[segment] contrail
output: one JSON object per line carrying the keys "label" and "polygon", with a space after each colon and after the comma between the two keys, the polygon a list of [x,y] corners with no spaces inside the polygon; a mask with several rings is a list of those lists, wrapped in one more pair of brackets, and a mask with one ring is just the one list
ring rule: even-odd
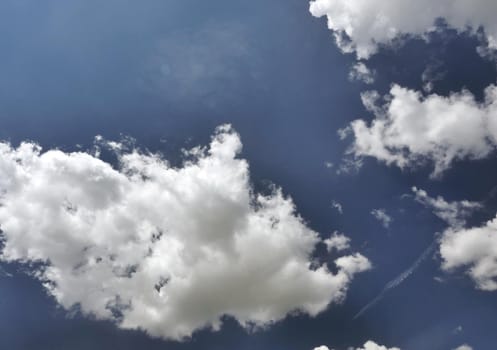
{"label": "contrail", "polygon": [[399,276],[387,283],[381,292],[373,299],[358,312],[353,318],[353,320],[356,319],[366,312],[369,309],[379,302],[389,290],[398,286],[412,274],[419,266],[429,255],[434,249],[436,245],[436,240],[434,240],[423,252],[411,266],[400,274]]}

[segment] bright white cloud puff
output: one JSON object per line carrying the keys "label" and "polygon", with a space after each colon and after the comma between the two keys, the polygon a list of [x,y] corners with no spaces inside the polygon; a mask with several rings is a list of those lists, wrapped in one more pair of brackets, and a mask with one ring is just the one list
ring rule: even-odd
{"label": "bright white cloud puff", "polygon": [[[354,349],[357,350],[399,350],[401,349],[394,347],[390,348],[384,347],[386,346],[379,345],[372,341],[367,341],[362,348],[356,348]],[[314,350],[331,350],[325,345],[314,348]],[[349,348],[353,350],[354,348]]]}
{"label": "bright white cloud puff", "polygon": [[400,35],[422,35],[433,30],[436,19],[443,18],[452,27],[460,31],[470,30],[474,32],[481,26],[485,29],[489,47],[493,49],[497,48],[497,23],[494,18],[497,11],[497,2],[485,0],[420,0],[416,1],[404,0],[312,0],[310,4],[310,13],[316,17],[327,16],[328,26],[333,32],[338,46],[345,52],[355,52],[359,58],[366,59],[376,52],[380,44],[389,44]]}
{"label": "bright white cloud puff", "polygon": [[486,291],[497,291],[497,217],[480,227],[466,228],[450,228],[444,232],[440,242],[440,254],[443,260],[442,267],[445,271],[450,271],[463,268],[475,283],[477,288]]}
{"label": "bright white cloud puff", "polygon": [[425,97],[419,92],[394,85],[386,98],[388,102],[384,105],[378,104],[379,96],[376,92],[363,93],[362,97],[364,106],[375,114],[375,118],[370,124],[363,120],[353,121],[347,131],[353,134],[354,142],[349,152],[359,158],[366,156],[373,157],[387,164],[392,164],[402,168],[414,167],[429,160],[435,166],[431,176],[437,177],[450,167],[454,161],[464,159],[482,159],[495,150],[497,143],[497,86],[491,85],[485,90],[485,101],[481,103],[477,102],[472,94],[465,91],[445,97],[434,94]]}
{"label": "bright white cloud puff", "polygon": [[108,144],[118,154],[119,164],[114,168],[96,155],[83,152],[68,153],[58,150],[43,151],[34,143],[24,143],[16,148],[0,142],[0,223],[5,244],[1,257],[3,261],[34,262],[41,263],[35,274],[49,292],[66,310],[77,305],[84,314],[113,321],[122,328],[141,329],[154,336],[175,339],[186,339],[196,330],[204,328],[219,329],[224,315],[231,316],[246,328],[266,326],[296,311],[314,316],[327,308],[330,303],[341,301],[354,274],[370,268],[370,262],[359,254],[336,259],[337,272],[333,273],[324,265],[316,265],[311,255],[320,238],[295,212],[295,207],[291,199],[284,197],[279,189],[266,196],[255,193],[250,184],[248,162],[237,157],[242,145],[238,135],[227,125],[218,128],[208,147],[198,147],[188,152],[189,158],[181,167],[173,167],[158,154],[145,154],[137,150],[127,151],[118,143]]}

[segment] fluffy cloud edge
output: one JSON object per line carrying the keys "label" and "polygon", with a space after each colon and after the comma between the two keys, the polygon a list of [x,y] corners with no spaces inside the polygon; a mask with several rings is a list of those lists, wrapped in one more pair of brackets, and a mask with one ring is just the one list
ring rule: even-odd
{"label": "fluffy cloud edge", "polygon": [[497,26],[491,14],[497,12],[497,7],[495,3],[483,0],[469,1],[441,0],[436,2],[425,0],[415,2],[406,0],[393,2],[389,0],[312,0],[309,5],[309,12],[316,17],[326,17],[329,28],[333,33],[337,45],[344,53],[355,53],[359,59],[367,59],[372,55],[376,53],[380,45],[392,45],[395,41],[404,36],[422,36],[435,29],[436,19],[443,18],[449,26],[461,32],[468,31],[475,34],[481,26],[485,30],[488,49],[497,49]]}
{"label": "fluffy cloud edge", "polygon": [[393,85],[388,96],[383,97],[387,103],[381,104],[379,94],[374,91],[363,93],[362,100],[365,107],[374,114],[374,119],[369,123],[361,119],[356,120],[340,132],[342,139],[352,134],[353,142],[348,152],[355,159],[371,157],[389,165],[394,165],[402,169],[415,168],[422,164],[433,163],[432,177],[439,177],[457,161],[468,159],[483,159],[493,152],[497,145],[497,86],[491,85],[485,89],[485,101],[481,103],[477,102],[472,94],[467,91],[452,94],[446,97],[435,94],[423,96],[420,92],[402,87],[398,85]]}

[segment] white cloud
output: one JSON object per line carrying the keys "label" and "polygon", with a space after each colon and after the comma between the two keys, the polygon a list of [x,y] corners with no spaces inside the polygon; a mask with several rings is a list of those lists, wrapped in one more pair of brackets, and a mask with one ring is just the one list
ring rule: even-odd
{"label": "white cloud", "polygon": [[440,242],[440,253],[443,260],[442,268],[447,271],[451,271],[458,268],[462,268],[466,269],[466,273],[472,278],[475,283],[477,288],[488,291],[497,291],[497,217],[480,227],[468,228],[450,228],[444,232]]}
{"label": "white cloud", "polygon": [[436,1],[426,0],[413,1],[402,0],[314,0],[310,2],[310,11],[313,16],[318,17],[326,16],[328,20],[328,26],[333,32],[338,46],[345,52],[356,52],[358,58],[367,58],[376,52],[379,44],[391,44],[393,40],[403,34],[422,35],[434,28],[434,23],[437,18],[444,18],[450,26],[463,32],[470,26],[473,32],[481,26],[485,28],[490,48],[497,48],[497,23],[494,15],[497,11],[497,2],[485,0],[440,0]]}
{"label": "white cloud", "polygon": [[363,82],[366,84],[370,84],[374,83],[375,75],[375,71],[374,71],[370,69],[362,62],[356,62],[352,67],[349,73],[349,80],[354,81],[354,80]]}
{"label": "white cloud", "polygon": [[350,246],[350,238],[349,238],[342,234],[335,231],[329,238],[323,241],[327,247],[327,251],[330,252],[334,249],[338,250],[336,251],[341,251],[349,248]]}
{"label": "white cloud", "polygon": [[447,202],[443,197],[439,196],[435,198],[429,196],[426,191],[413,187],[412,190],[415,195],[415,200],[427,207],[431,208],[434,214],[452,227],[460,227],[464,226],[468,215],[470,215],[475,210],[482,207],[480,203],[465,200],[459,201]]}
{"label": "white cloud", "polygon": [[343,208],[341,204],[337,201],[333,200],[332,203],[332,207],[336,209],[340,214],[343,214]]}
{"label": "white cloud", "polygon": [[363,348],[359,348],[356,350],[400,350],[400,349],[396,347],[388,348],[385,346],[379,345],[372,341],[369,341],[364,344]]}
{"label": "white cloud", "polygon": [[429,160],[434,163],[433,177],[439,176],[450,167],[453,162],[460,159],[482,159],[494,150],[497,143],[497,86],[491,85],[486,90],[484,103],[477,103],[473,95],[465,91],[445,97],[434,94],[424,97],[421,93],[395,85],[391,89],[385,106],[378,106],[378,93],[370,93],[363,95],[363,104],[376,115],[370,126],[365,120],[355,120],[350,125],[355,140],[349,152],[357,159],[366,156],[373,157],[388,164],[393,164],[401,168],[414,167]]}
{"label": "white cloud", "polygon": [[454,349],[455,350],[472,350],[474,349],[470,346],[466,344],[462,345]]}
{"label": "white cloud", "polygon": [[347,275],[352,276],[357,273],[369,270],[372,266],[369,260],[360,254],[356,253],[356,254],[341,257],[335,260],[335,263],[341,272],[345,272]]}
{"label": "white cloud", "polygon": [[458,269],[465,269],[466,273],[471,277],[479,289],[490,291],[497,291],[497,218],[489,221],[480,227],[465,228],[466,218],[473,211],[482,207],[479,203],[465,200],[449,202],[440,196],[432,198],[423,190],[412,187],[416,200],[426,206],[432,209],[435,215],[447,222],[449,228],[445,230],[439,241],[440,247],[440,255],[442,259],[442,269],[449,272]]}
{"label": "white cloud", "polygon": [[123,152],[116,144],[110,145],[120,158],[117,169],[92,154],[82,152],[66,153],[59,150],[41,151],[40,147],[32,143],[23,143],[17,148],[0,142],[0,222],[5,244],[1,257],[3,261],[40,262],[46,267],[37,268],[35,275],[54,298],[66,309],[78,305],[83,313],[115,321],[121,328],[142,329],[154,336],[181,340],[201,328],[220,329],[223,315],[233,316],[244,327],[256,327],[268,325],[297,310],[312,316],[326,309],[330,303],[342,301],[354,274],[370,267],[369,261],[359,254],[336,259],[337,273],[330,272],[326,265],[315,266],[312,257],[313,250],[320,239],[295,212],[294,203],[277,189],[269,196],[255,194],[250,184],[248,163],[236,157],[242,146],[238,135],[227,125],[217,129],[209,147],[198,147],[188,152],[189,158],[181,167],[172,167],[159,154],[145,154],[136,150]]}
{"label": "white cloud", "polygon": [[385,228],[389,228],[390,225],[393,220],[386,212],[385,209],[374,209],[371,211],[371,215],[373,215]]}
{"label": "white cloud", "polygon": [[[395,347],[389,348],[379,345],[372,341],[367,341],[363,346],[362,348],[356,348],[356,350],[400,350],[400,349]],[[314,350],[330,350],[328,347],[323,345],[324,346],[315,347]],[[349,348],[353,350],[355,348]]]}

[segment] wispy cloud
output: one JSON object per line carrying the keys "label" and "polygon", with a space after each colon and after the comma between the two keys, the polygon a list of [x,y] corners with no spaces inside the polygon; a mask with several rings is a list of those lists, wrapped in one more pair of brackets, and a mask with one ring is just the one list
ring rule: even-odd
{"label": "wispy cloud", "polygon": [[385,209],[374,209],[371,211],[371,215],[373,215],[385,228],[389,228],[390,225],[393,220],[388,214],[387,214]]}
{"label": "wispy cloud", "polygon": [[423,252],[410,267],[397,276],[396,278],[387,283],[381,292],[373,299],[358,312],[352,319],[356,319],[362,315],[379,302],[386,294],[390,290],[397,287],[415,272],[415,271],[428,256],[432,253],[436,246],[436,241],[433,241]]}

